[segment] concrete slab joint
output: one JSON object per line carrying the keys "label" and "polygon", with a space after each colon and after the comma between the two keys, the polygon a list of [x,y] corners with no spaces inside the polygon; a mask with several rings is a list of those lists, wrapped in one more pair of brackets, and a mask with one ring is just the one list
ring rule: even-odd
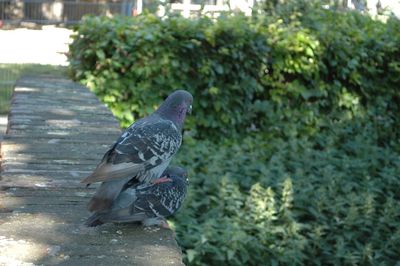
{"label": "concrete slab joint", "polygon": [[85,207],[96,187],[87,189],[79,182],[94,169],[102,155],[120,134],[118,123],[111,113],[87,88],[66,79],[43,76],[27,76],[20,79],[16,85],[8,121],[8,130],[1,143],[0,204],[0,265],[171,265],[183,265],[181,251],[176,242],[172,231],[164,229],[145,230],[143,226],[108,224],[93,228],[87,228],[83,224],[89,214]]}

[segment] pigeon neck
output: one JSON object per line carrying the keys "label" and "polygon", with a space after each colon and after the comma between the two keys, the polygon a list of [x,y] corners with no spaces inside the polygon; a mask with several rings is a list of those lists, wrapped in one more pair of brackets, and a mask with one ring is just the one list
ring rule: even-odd
{"label": "pigeon neck", "polygon": [[183,111],[181,112],[171,112],[161,110],[157,110],[157,113],[161,118],[169,120],[173,122],[175,126],[180,130],[178,131],[182,130],[183,123],[185,120],[186,114],[187,113]]}
{"label": "pigeon neck", "polygon": [[179,130],[181,130],[186,116],[186,109],[182,106],[183,107],[179,106],[180,107],[176,109],[168,108],[163,108],[163,106],[159,106],[161,107],[155,112],[161,117],[168,120],[171,120]]}

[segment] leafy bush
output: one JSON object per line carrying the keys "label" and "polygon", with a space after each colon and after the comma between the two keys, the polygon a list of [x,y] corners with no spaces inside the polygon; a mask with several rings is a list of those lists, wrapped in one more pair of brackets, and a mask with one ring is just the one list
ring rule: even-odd
{"label": "leafy bush", "polygon": [[400,245],[400,159],[399,86],[400,68],[400,21],[393,19],[382,23],[356,13],[340,13],[327,10],[310,9],[302,16],[302,7],[284,10],[288,16],[225,16],[214,21],[207,18],[188,20],[180,17],[158,18],[152,15],[145,15],[134,18],[113,18],[87,17],[78,28],[69,55],[73,77],[87,85],[108,105],[124,126],[151,112],[168,93],[178,88],[188,89],[194,96],[194,114],[185,126],[189,131],[175,162],[190,169],[191,182],[189,196],[185,207],[175,219],[178,240],[184,251],[186,262],[191,265],[348,265],[393,265],[400,260],[398,249]]}
{"label": "leafy bush", "polygon": [[180,88],[188,90],[193,93],[195,98],[196,121],[188,121],[204,132],[215,132],[228,134],[233,129],[240,131],[246,124],[248,110],[255,92],[262,89],[258,81],[259,73],[263,58],[258,55],[266,53],[265,39],[252,29],[250,25],[242,26],[243,18],[238,17],[213,23],[208,19],[192,21],[177,17],[163,20],[151,15],[131,19],[123,17],[113,19],[94,17],[86,19],[80,27],[71,47],[70,63],[73,68],[75,78],[82,80],[100,96],[110,107],[116,116],[122,120],[124,126],[131,124],[133,120],[152,112],[156,105],[173,90]]}
{"label": "leafy bush", "polygon": [[388,265],[394,265],[399,261],[400,229],[400,156],[392,149],[379,146],[375,127],[372,122],[360,119],[346,123],[337,123],[328,130],[311,140],[296,138],[290,140],[276,139],[270,143],[260,136],[250,136],[227,145],[216,144],[205,141],[193,143],[190,139],[186,141],[174,163],[187,166],[191,171],[189,196],[182,210],[175,219],[178,242],[185,250],[185,260],[190,265]]}
{"label": "leafy bush", "polygon": [[93,89],[121,121],[123,126],[127,126],[137,118],[150,113],[164,97],[177,88],[187,89],[193,93],[196,100],[194,107],[196,118],[188,121],[193,135],[200,138],[242,134],[250,129],[269,130],[273,127],[278,136],[292,137],[299,134],[312,134],[326,122],[319,119],[320,115],[353,115],[361,104],[374,113],[388,112],[393,118],[392,127],[399,128],[395,113],[399,112],[397,85],[400,77],[399,56],[400,45],[399,20],[390,20],[386,25],[356,13],[337,13],[329,11],[320,11],[285,22],[278,18],[256,19],[250,20],[241,16],[225,17],[214,22],[207,18],[192,20],[176,17],[161,19],[151,15],[134,18],[120,18],[89,17],[79,26],[70,49],[70,60],[73,76]]}

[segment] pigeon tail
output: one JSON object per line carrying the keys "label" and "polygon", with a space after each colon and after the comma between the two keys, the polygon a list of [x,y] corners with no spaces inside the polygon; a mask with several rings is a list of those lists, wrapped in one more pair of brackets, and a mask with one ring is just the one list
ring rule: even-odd
{"label": "pigeon tail", "polygon": [[103,222],[99,219],[101,218],[101,214],[98,214],[96,213],[94,214],[88,218],[86,222],[85,223],[86,226],[91,227],[95,227],[103,224]]}
{"label": "pigeon tail", "polygon": [[113,199],[101,197],[98,197],[94,196],[89,202],[87,206],[88,210],[92,212],[99,211],[107,210],[110,209],[113,203]]}
{"label": "pigeon tail", "polygon": [[91,200],[89,201],[88,206],[88,210],[92,212],[98,212],[108,210],[112,207],[113,202],[119,194],[123,188],[126,183],[128,183],[131,178],[124,178],[126,179],[119,180],[115,180],[107,182],[103,182]]}

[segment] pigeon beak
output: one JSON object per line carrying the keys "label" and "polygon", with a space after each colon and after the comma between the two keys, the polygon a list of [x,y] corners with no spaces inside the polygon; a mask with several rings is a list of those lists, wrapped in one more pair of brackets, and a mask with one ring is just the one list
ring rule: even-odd
{"label": "pigeon beak", "polygon": [[188,114],[191,114],[192,112],[192,105],[190,105],[187,111]]}

